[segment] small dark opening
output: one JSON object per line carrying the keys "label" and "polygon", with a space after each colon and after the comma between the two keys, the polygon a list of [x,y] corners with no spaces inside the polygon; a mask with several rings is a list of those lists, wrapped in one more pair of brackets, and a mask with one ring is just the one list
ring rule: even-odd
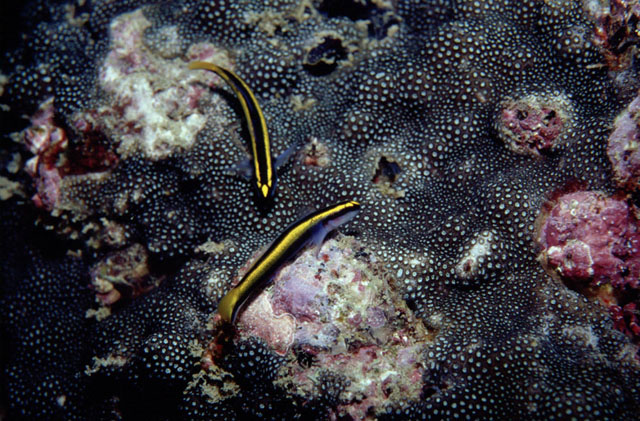
{"label": "small dark opening", "polygon": [[375,173],[372,181],[375,183],[381,183],[386,182],[391,183],[395,182],[398,176],[402,170],[398,163],[389,160],[383,155],[378,162],[378,166]]}
{"label": "small dark opening", "polygon": [[516,115],[519,120],[523,120],[527,118],[528,116],[528,115],[527,111],[521,110],[517,110],[517,114]]}
{"label": "small dark opening", "polygon": [[316,76],[321,76],[326,75],[334,71],[338,67],[338,62],[347,58],[347,52],[340,39],[328,36],[326,36],[318,45],[309,50],[304,60],[303,67],[310,73]]}

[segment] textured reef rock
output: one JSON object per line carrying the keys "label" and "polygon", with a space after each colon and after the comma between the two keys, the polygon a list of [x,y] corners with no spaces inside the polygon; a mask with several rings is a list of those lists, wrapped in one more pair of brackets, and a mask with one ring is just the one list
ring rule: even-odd
{"label": "textured reef rock", "polygon": [[298,399],[311,400],[318,393],[315,383],[327,375],[340,383],[341,390],[335,390],[338,411],[357,419],[365,418],[370,408],[380,408],[387,402],[420,397],[424,367],[423,351],[430,337],[422,324],[416,320],[385,277],[379,276],[385,271],[373,255],[356,252],[365,248],[348,237],[339,242],[329,240],[317,255],[313,250],[307,251],[293,263],[280,271],[274,280],[273,288],[258,295],[238,319],[239,340],[262,339],[266,345],[278,354],[290,357],[280,370],[279,384]]}
{"label": "textured reef rock", "polygon": [[614,178],[619,185],[623,188],[634,190],[638,189],[640,180],[640,129],[639,125],[640,113],[640,96],[632,101],[627,108],[616,119],[614,123],[614,128],[608,140],[607,153],[614,172]]}
{"label": "textured reef rock", "polygon": [[[3,117],[0,186],[2,376],[0,415],[13,419],[588,419],[635,419],[640,411],[640,270],[637,37],[640,8],[633,0],[419,0],[365,1],[302,0],[60,1],[36,0],[0,13],[12,30],[1,41],[0,106]],[[301,215],[348,198],[362,203],[360,214],[329,237],[319,250],[304,250],[276,273],[272,283],[247,304],[233,327],[221,323],[216,305],[273,239]],[[187,69],[191,60],[211,61],[237,73],[254,91],[268,123],[274,157],[293,147],[290,159],[278,168],[278,190],[272,207],[257,206],[250,182],[237,175],[251,151],[240,105],[227,85],[212,72]]]}
{"label": "textured reef rock", "polygon": [[629,209],[626,201],[613,198],[607,198],[592,192],[579,192],[561,196],[544,221],[541,231],[540,241],[548,264],[554,268],[562,277],[580,282],[591,281],[597,285],[608,283],[620,288],[627,286],[636,289],[640,287],[640,224],[635,217],[638,209]]}

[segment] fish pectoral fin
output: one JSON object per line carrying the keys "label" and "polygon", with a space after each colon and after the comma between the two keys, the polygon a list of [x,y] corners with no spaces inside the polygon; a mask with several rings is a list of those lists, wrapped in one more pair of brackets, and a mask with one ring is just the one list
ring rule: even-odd
{"label": "fish pectoral fin", "polygon": [[247,181],[251,180],[253,176],[253,168],[251,159],[247,158],[238,162],[235,164],[225,168],[225,172],[233,174],[241,177]]}
{"label": "fish pectoral fin", "polygon": [[298,148],[298,143],[294,143],[276,158],[275,163],[275,167],[276,169],[280,168],[289,161],[289,160],[293,154]]}
{"label": "fish pectoral fin", "polygon": [[319,254],[323,244],[325,238],[329,232],[322,223],[315,229],[316,230],[313,234],[308,243],[313,246],[315,250],[315,256],[317,260],[319,258]]}

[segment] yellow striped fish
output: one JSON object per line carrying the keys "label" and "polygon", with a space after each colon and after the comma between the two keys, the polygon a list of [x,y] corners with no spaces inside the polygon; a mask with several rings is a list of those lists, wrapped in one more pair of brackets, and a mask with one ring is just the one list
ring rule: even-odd
{"label": "yellow striped fish", "polygon": [[354,201],[345,201],[321,210],[316,211],[308,215],[289,227],[273,242],[269,248],[254,264],[244,276],[237,286],[230,290],[220,301],[218,305],[218,312],[224,321],[233,324],[239,311],[251,295],[270,282],[273,275],[282,265],[298,253],[302,248],[311,243],[319,247],[328,233],[337,227],[349,221],[359,212],[360,204]]}
{"label": "yellow striped fish", "polygon": [[213,71],[229,85],[236,95],[241,105],[244,116],[247,123],[250,139],[252,153],[255,185],[258,196],[262,202],[268,202],[273,198],[276,188],[276,173],[272,163],[272,158],[270,150],[270,142],[265,119],[257,99],[247,84],[235,73],[208,62],[196,61],[189,64],[189,69],[203,69]]}

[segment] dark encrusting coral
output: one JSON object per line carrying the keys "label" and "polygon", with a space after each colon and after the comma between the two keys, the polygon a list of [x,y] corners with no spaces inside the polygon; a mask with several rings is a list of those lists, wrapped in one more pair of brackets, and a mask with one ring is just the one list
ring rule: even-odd
{"label": "dark encrusting coral", "polygon": [[[2,396],[0,411],[11,419],[323,419],[331,418],[428,419],[635,419],[640,411],[640,329],[634,311],[640,304],[637,282],[629,282],[614,294],[584,297],[560,271],[546,271],[537,256],[539,216],[557,198],[577,190],[625,201],[632,213],[639,205],[637,184],[616,185],[606,146],[616,118],[635,97],[638,84],[635,34],[639,11],[635,1],[462,0],[322,1],[283,0],[79,1],[34,0],[15,12],[21,34],[4,39],[0,84],[3,120],[0,181]],[[216,305],[249,260],[301,214],[346,199],[358,200],[363,210],[342,232],[358,238],[353,262],[380,262],[384,304],[347,319],[366,339],[345,341],[341,353],[332,352],[345,333],[331,331],[331,344],[296,340],[283,350],[242,330],[231,340],[215,324]],[[244,158],[246,134],[236,102],[223,86],[185,69],[193,59],[222,60],[251,86],[262,106],[270,130],[274,157],[295,144],[294,156],[279,168],[278,193],[272,209],[259,209],[247,181],[233,173],[235,164]],[[397,366],[385,366],[377,380],[351,371],[360,358],[371,367],[398,351]],[[342,311],[333,291],[317,311]],[[397,380],[400,364],[410,365],[416,377]],[[393,331],[417,317],[419,329]],[[401,399],[403,381],[419,389]],[[606,306],[619,310],[613,321]]]}

